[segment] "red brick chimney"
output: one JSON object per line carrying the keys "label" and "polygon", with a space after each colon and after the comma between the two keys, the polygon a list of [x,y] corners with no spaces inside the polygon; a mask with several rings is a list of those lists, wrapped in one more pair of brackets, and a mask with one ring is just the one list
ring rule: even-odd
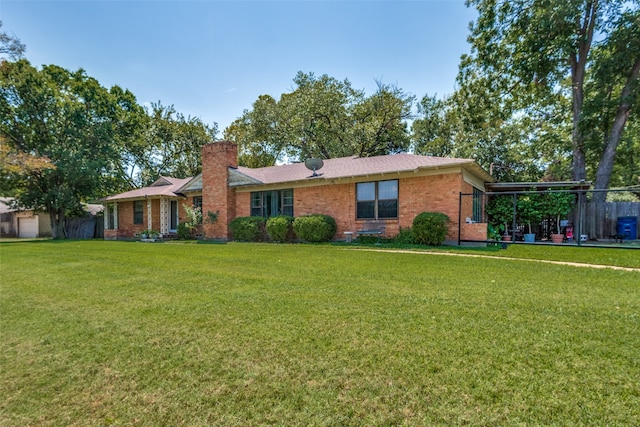
{"label": "red brick chimney", "polygon": [[[229,167],[237,168],[238,164],[237,144],[229,141],[219,141],[202,146],[202,186],[204,226],[204,233],[207,238],[222,239],[230,239],[229,224],[235,217],[235,189],[228,187],[229,173]],[[207,214],[209,212],[218,212],[218,220],[213,224],[206,224]]]}

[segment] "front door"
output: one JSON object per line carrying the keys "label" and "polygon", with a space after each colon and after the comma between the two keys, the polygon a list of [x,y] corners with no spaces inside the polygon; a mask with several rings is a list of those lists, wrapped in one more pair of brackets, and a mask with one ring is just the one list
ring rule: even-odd
{"label": "front door", "polygon": [[174,200],[173,199],[170,203],[170,211],[169,215],[170,223],[169,221],[170,228],[169,232],[176,232],[178,224],[178,202]]}

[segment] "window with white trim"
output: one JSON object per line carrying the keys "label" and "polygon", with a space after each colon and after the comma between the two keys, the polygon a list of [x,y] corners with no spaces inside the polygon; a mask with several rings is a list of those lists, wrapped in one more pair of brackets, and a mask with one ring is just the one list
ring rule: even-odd
{"label": "window with white trim", "polygon": [[107,204],[107,215],[105,219],[106,223],[106,224],[105,228],[114,230],[118,228],[117,219],[117,203]]}

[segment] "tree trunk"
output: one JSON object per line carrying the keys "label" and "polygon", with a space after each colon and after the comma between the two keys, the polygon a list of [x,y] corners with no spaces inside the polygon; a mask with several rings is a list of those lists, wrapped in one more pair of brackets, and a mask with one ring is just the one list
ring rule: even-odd
{"label": "tree trunk", "polygon": [[52,234],[52,239],[64,239],[66,238],[64,229],[66,216],[65,215],[64,210],[58,209],[53,209],[49,212]]}
{"label": "tree trunk", "polygon": [[[608,189],[611,175],[613,169],[616,151],[623,133],[625,125],[636,97],[634,95],[632,87],[636,84],[640,73],[640,58],[635,62],[630,75],[621,93],[619,105],[604,149],[598,167],[596,174],[595,189]],[[591,200],[594,202],[604,202],[606,199],[606,192],[596,192]]]}
{"label": "tree trunk", "polygon": [[586,166],[584,148],[584,137],[580,128],[580,123],[582,115],[584,92],[584,79],[587,60],[591,46],[599,5],[599,0],[587,0],[585,7],[585,13],[579,32],[581,39],[577,47],[577,51],[571,53],[570,57],[572,88],[573,114],[573,123],[572,142],[573,154],[572,177],[574,181],[586,180]]}
{"label": "tree trunk", "polygon": [[573,127],[572,132],[572,148],[573,152],[572,163],[572,180],[577,181],[586,179],[586,166],[584,148],[584,138],[580,126],[584,95],[583,88],[585,67],[584,60],[576,55],[572,55],[571,60],[572,76],[571,74],[572,84],[572,123]]}

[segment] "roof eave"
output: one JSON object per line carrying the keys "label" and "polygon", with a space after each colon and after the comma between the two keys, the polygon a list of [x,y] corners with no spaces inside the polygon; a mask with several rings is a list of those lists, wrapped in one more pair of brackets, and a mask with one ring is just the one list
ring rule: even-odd
{"label": "roof eave", "polygon": [[392,171],[388,171],[376,173],[368,173],[338,176],[334,177],[325,177],[320,174],[317,177],[309,176],[303,179],[288,180],[282,181],[262,183],[235,185],[229,187],[251,189],[269,186],[277,187],[286,186],[296,187],[308,185],[327,185],[341,182],[342,181],[357,181],[365,178],[370,179],[374,179],[378,177],[389,177],[395,175],[403,175],[416,174],[424,172],[451,169],[468,168],[472,169],[479,177],[487,182],[493,182],[493,178],[481,167],[475,161],[471,160],[469,161],[459,162],[437,165],[422,166],[412,169]]}
{"label": "roof eave", "polygon": [[128,201],[147,200],[151,199],[151,200],[164,198],[168,198],[185,199],[186,196],[179,194],[168,195],[164,194],[160,195],[159,194],[151,195],[144,195],[133,197],[128,197],[118,198],[117,196],[100,199],[103,203],[122,202]]}

